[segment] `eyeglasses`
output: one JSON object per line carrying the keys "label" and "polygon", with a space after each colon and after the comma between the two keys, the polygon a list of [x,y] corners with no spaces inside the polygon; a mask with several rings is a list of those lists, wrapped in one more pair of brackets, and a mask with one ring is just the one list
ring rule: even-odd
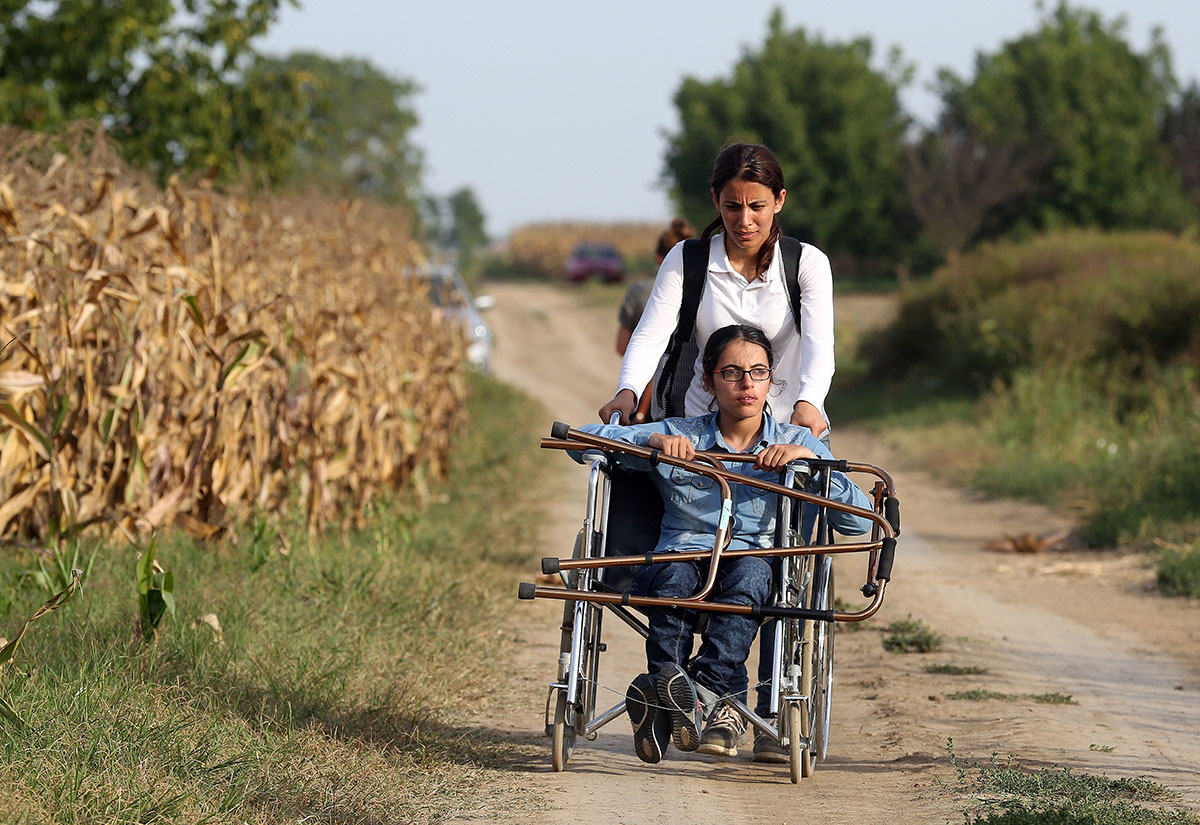
{"label": "eyeglasses", "polygon": [[764,367],[756,367],[746,370],[736,367],[728,367],[723,369],[713,371],[719,374],[727,382],[735,383],[740,381],[748,374],[755,383],[769,379],[773,369]]}

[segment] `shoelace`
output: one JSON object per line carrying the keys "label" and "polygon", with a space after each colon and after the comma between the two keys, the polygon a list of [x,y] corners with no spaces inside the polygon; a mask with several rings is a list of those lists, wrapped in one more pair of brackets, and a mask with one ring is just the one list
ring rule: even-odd
{"label": "shoelace", "polygon": [[[597,680],[592,680],[581,677],[580,682],[589,682],[597,687],[615,695],[625,697],[626,691],[613,688]],[[668,706],[647,702],[646,706],[660,710],[675,711],[679,709],[674,706]],[[732,699],[736,697],[736,694],[729,693],[717,696],[715,702],[720,703],[727,699]],[[760,682],[756,684],[748,686],[748,692],[760,686],[769,684],[769,682]],[[726,707],[722,704],[718,704],[718,709]]]}

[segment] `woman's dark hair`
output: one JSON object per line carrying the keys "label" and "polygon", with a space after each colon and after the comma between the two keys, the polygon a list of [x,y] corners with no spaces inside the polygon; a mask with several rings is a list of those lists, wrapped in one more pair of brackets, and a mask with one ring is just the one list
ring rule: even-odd
{"label": "woman's dark hair", "polygon": [[672,248],[681,241],[694,237],[695,233],[692,227],[684,218],[675,217],[671,222],[668,228],[659,235],[656,247],[656,254],[659,259],[665,258]]}
{"label": "woman's dark hair", "polygon": [[[715,159],[709,185],[714,196],[718,198],[727,183],[734,179],[765,185],[777,199],[785,187],[783,174],[778,160],[770,149],[760,144],[734,143],[723,148]],[[772,260],[775,245],[781,235],[777,215],[773,215],[771,229],[767,239],[760,250],[756,264],[756,274],[761,275],[769,266]],[[705,227],[700,238],[706,241],[717,231],[724,227],[720,213]]]}
{"label": "woman's dark hair", "polygon": [[[742,341],[762,347],[767,355],[767,367],[774,368],[774,354],[770,340],[762,330],[751,325],[733,324],[718,329],[709,337],[704,350],[701,362],[705,382],[711,382],[713,372],[717,371],[717,362],[724,351],[731,343]],[[776,379],[772,378],[770,383],[777,384]],[[710,404],[710,410],[715,402],[715,397]]]}

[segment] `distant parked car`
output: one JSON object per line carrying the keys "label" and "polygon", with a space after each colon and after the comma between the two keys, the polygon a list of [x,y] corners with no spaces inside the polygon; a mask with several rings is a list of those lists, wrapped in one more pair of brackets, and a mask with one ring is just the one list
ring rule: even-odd
{"label": "distant parked car", "polygon": [[579,283],[594,275],[607,283],[620,282],[624,276],[624,265],[620,255],[614,247],[605,243],[579,243],[572,251],[566,260],[566,277],[569,282]]}
{"label": "distant parked car", "polygon": [[492,296],[482,295],[474,298],[456,270],[446,267],[429,271],[426,276],[430,282],[430,301],[449,319],[456,321],[462,325],[468,342],[467,357],[472,365],[485,372],[489,371],[494,337],[480,314],[495,305]]}

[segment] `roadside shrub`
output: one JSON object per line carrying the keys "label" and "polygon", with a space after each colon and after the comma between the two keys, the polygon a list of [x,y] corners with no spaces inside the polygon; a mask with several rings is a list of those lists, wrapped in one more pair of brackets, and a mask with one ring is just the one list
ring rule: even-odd
{"label": "roadside shrub", "polygon": [[1163,234],[1074,232],[1045,235],[1024,243],[1004,242],[984,246],[906,292],[894,323],[862,343],[872,372],[901,380],[904,387],[932,388],[916,396],[923,409],[935,409],[935,397],[955,390],[975,393],[973,429],[978,431],[967,479],[988,492],[1057,504],[1082,520],[1081,538],[1094,547],[1129,541],[1145,543],[1173,525],[1200,519],[1200,383],[1200,243]]}
{"label": "roadside shrub", "polygon": [[1200,599],[1200,542],[1189,550],[1177,549],[1168,549],[1163,551],[1159,558],[1157,574],[1157,585],[1160,591],[1168,595],[1186,596]]}
{"label": "roadside shrub", "polygon": [[1122,233],[1075,232],[1044,235],[1026,243],[1005,242],[987,245],[910,290],[903,298],[896,322],[866,343],[867,352],[877,371],[895,374],[918,368],[985,389],[997,378],[1008,380],[1018,368],[1053,362],[1061,367],[1107,364],[1136,379],[1147,364],[1195,363],[1200,356],[1200,244],[1158,233]]}

